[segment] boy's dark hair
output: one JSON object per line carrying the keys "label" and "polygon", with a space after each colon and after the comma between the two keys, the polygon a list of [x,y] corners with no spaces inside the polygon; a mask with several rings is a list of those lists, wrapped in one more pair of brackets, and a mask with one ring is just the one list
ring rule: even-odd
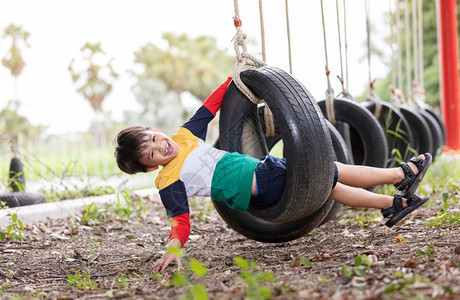
{"label": "boy's dark hair", "polygon": [[149,127],[139,126],[135,125],[126,128],[120,131],[114,141],[114,148],[115,146],[114,154],[119,168],[124,172],[130,174],[134,174],[140,172],[146,172],[147,167],[138,160],[142,157],[142,152],[146,147],[146,141],[147,131],[152,129]]}

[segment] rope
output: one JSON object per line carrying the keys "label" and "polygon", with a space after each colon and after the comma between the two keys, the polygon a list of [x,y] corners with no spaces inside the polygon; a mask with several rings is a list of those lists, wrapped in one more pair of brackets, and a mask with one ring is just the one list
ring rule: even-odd
{"label": "rope", "polygon": [[[391,3],[392,1],[393,0],[389,0],[389,5],[390,27],[391,32],[390,41],[391,56],[392,62],[392,75],[391,73],[392,82],[390,86],[390,103],[394,105],[395,107],[399,109],[401,105],[400,99],[399,98],[396,93],[396,79],[397,75],[396,58],[394,46],[395,42],[395,35],[394,31],[395,21],[393,16],[394,16]],[[400,0],[395,0],[398,1]]]}
{"label": "rope", "polygon": [[348,84],[349,80],[348,71],[348,51],[347,32],[347,26],[346,17],[346,0],[343,0],[343,6],[344,24],[344,35],[345,53],[345,61],[346,75],[344,79],[345,79],[346,84],[346,88],[348,91]]}
{"label": "rope", "polygon": [[247,53],[247,48],[245,42],[246,34],[243,33],[241,28],[242,24],[239,14],[238,0],[234,0],[234,5],[235,15],[233,18],[235,27],[237,32],[234,38],[234,46],[236,57],[235,65],[233,71],[233,80],[240,91],[252,102],[256,104],[265,103],[265,112],[264,117],[266,125],[266,136],[272,136],[275,134],[275,130],[273,116],[268,106],[263,99],[259,99],[242,81],[239,74],[249,66],[258,67],[264,66],[265,62],[258,59]]}
{"label": "rope", "polygon": [[286,16],[287,35],[288,43],[288,50],[289,64],[290,74],[292,74],[292,61],[291,48],[290,29],[289,21],[288,4],[288,0],[285,0]]}
{"label": "rope", "polygon": [[325,101],[326,107],[326,116],[329,121],[333,124],[335,124],[336,120],[335,121],[334,100],[334,92],[331,86],[329,75],[330,75],[330,71],[328,67],[328,61],[326,36],[325,23],[323,3],[323,0],[320,0],[321,4],[322,22],[323,32],[323,36],[325,55],[326,64],[325,67],[326,71],[327,85],[328,87],[325,93],[326,97]]}
{"label": "rope", "polygon": [[419,81],[421,88],[424,88],[424,71],[423,44],[423,4],[422,0],[418,0],[418,19],[419,23],[418,26],[418,31],[419,39],[418,37],[419,45],[419,66],[420,76]]}
{"label": "rope", "polygon": [[403,88],[403,77],[402,58],[401,43],[400,22],[400,16],[399,1],[401,0],[395,0],[396,2],[396,33],[397,37],[398,61],[398,81],[397,90],[398,88],[401,92]]}
{"label": "rope", "polygon": [[412,32],[413,38],[413,44],[414,64],[414,89],[419,82],[419,78],[418,61],[419,63],[418,56],[418,41],[417,26],[418,22],[417,21],[417,17],[416,0],[412,0],[411,2],[412,6],[412,26],[413,34]]}
{"label": "rope", "polygon": [[367,52],[368,65],[369,87],[369,91],[366,97],[366,101],[374,102],[375,104],[374,116],[378,119],[380,118],[382,107],[381,99],[375,92],[374,86],[374,82],[371,76],[371,44],[370,39],[371,41],[370,32],[370,6],[368,2],[370,0],[365,0],[366,20],[367,42],[367,48],[368,54]]}
{"label": "rope", "polygon": [[411,97],[411,81],[412,83],[411,74],[411,66],[410,62],[411,58],[410,45],[410,34],[409,15],[408,4],[408,0],[405,0],[405,29],[406,39],[405,37],[406,45],[406,76],[407,94],[406,98],[408,101]]}
{"label": "rope", "polygon": [[[417,80],[414,86],[414,102],[422,109],[426,109],[425,96],[425,92],[423,84],[423,38],[422,29],[423,25],[422,20],[422,2],[417,0],[417,6],[413,5],[414,15],[417,15],[418,22],[414,23],[414,39],[414,52],[417,51],[417,55],[414,59],[414,67]],[[415,3],[415,0],[412,1]]]}
{"label": "rope", "polygon": [[265,63],[266,61],[266,56],[265,39],[264,22],[263,9],[263,5],[262,0],[259,0],[259,12],[260,20],[261,36],[262,54],[262,58]]}
{"label": "rope", "polygon": [[341,70],[341,76],[337,76],[341,84],[342,88],[342,92],[343,97],[353,100],[354,100],[352,96],[345,87],[344,80],[343,64],[342,51],[341,33],[340,30],[340,24],[339,9],[338,0],[336,0],[336,4],[337,24],[338,33],[339,47],[340,64]]}

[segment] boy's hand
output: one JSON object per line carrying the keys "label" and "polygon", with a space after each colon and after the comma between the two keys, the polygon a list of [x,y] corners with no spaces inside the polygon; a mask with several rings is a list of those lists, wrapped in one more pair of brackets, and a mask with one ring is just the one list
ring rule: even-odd
{"label": "boy's hand", "polygon": [[[176,251],[167,251],[165,255],[154,263],[154,271],[158,272],[162,272],[168,267],[171,262],[176,262],[179,268],[179,269],[183,269],[183,266],[181,261],[180,256],[178,256]],[[180,249],[181,245],[181,242],[177,239],[172,239],[168,244],[168,249],[172,248],[176,248]]]}

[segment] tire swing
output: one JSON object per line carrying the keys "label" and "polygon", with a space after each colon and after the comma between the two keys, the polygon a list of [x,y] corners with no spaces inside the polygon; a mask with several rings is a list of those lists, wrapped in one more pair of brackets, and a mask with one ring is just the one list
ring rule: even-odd
{"label": "tire swing", "polygon": [[[214,205],[221,216],[232,229],[249,238],[264,242],[284,242],[301,237],[315,228],[331,220],[335,219],[342,208],[341,204],[329,198],[318,211],[309,216],[293,222],[289,222],[281,223],[266,221],[250,213],[243,213],[229,209],[224,203],[218,201],[214,201]],[[261,136],[258,132],[258,123],[263,112],[253,105],[244,121],[242,128],[241,148],[243,152],[254,157],[262,157],[266,152]],[[344,163],[351,163],[352,159],[347,146],[341,135],[333,125],[326,121],[331,137],[333,147],[337,160]],[[244,96],[232,82],[227,90],[226,98],[223,103],[223,111],[234,108],[230,103],[238,103],[244,100],[248,102]],[[280,134],[275,131],[275,135],[270,137],[265,137],[266,143],[266,147],[269,151],[282,139]],[[216,141],[215,147],[220,148],[220,142]],[[264,124],[262,121],[262,130],[265,131]],[[227,98],[229,95],[233,95],[231,100]]]}
{"label": "tire swing", "polygon": [[[294,221],[311,214],[318,210],[325,202],[332,186],[334,169],[333,162],[334,158],[331,138],[324,118],[315,101],[305,87],[284,71],[273,67],[266,66],[253,69],[249,69],[240,73],[240,77],[246,86],[253,91],[256,96],[263,99],[273,114],[274,123],[283,141],[285,154],[287,159],[287,178],[285,191],[281,199],[275,205],[265,208],[250,206],[248,212],[267,221],[280,222]],[[249,150],[243,148],[243,145],[248,146],[243,130],[247,118],[256,105],[250,101],[232,83],[227,90],[222,103],[219,126],[220,134],[219,140],[220,148],[227,151],[251,154]],[[261,142],[255,140],[253,144]]]}
{"label": "tire swing", "polygon": [[[331,136],[334,152],[336,156],[336,161],[346,164],[353,164],[353,159],[351,154],[348,150],[348,146],[342,136],[336,128],[327,120],[327,125]],[[334,203],[328,214],[321,223],[320,225],[333,220],[337,218],[337,214],[341,211],[343,206],[341,203],[334,201]]]}
{"label": "tire swing", "polygon": [[15,157],[10,160],[9,179],[9,190],[12,192],[4,193],[0,193],[0,201],[3,201],[9,208],[23,206],[38,204],[42,203],[46,203],[46,198],[43,194],[39,193],[25,193],[25,179],[22,162],[17,158]]}
{"label": "tire swing", "polygon": [[[402,57],[401,55],[402,51],[398,51],[399,55],[398,60],[398,72],[393,72],[398,75],[398,90],[396,99],[401,112],[410,125],[413,136],[413,144],[411,145],[417,155],[421,153],[430,152],[433,156],[433,134],[429,124],[419,111],[416,105],[414,105],[412,94],[417,98],[419,93],[418,91],[412,91],[413,87],[418,87],[419,78],[423,78],[423,60],[418,60],[416,51],[417,49],[418,42],[416,42],[417,34],[413,33],[414,43],[417,46],[414,46],[414,82],[412,78],[411,61],[410,32],[409,15],[409,7],[405,6],[406,10],[404,16],[404,24],[406,39],[405,48],[406,56],[406,74],[405,78],[406,84],[406,98],[402,92],[403,84]],[[399,5],[396,5],[396,25],[397,45],[401,46],[400,37],[400,25],[399,27],[400,18]],[[414,18],[418,10],[414,9],[412,15]],[[415,32],[417,26],[412,26]],[[395,85],[395,79],[392,85]],[[414,86],[411,85],[415,82]]]}
{"label": "tire swing", "polygon": [[[378,167],[385,167],[388,154],[386,139],[383,130],[375,117],[369,111],[352,100],[344,98],[336,98],[330,82],[330,73],[328,65],[328,58],[327,43],[323,5],[321,0],[322,29],[324,41],[326,77],[327,81],[326,99],[318,102],[318,104],[326,118],[334,125],[341,134],[346,142],[352,155],[354,164]],[[342,78],[343,95],[352,98],[345,89],[343,83],[343,73]]]}
{"label": "tire swing", "polygon": [[411,151],[411,144],[413,144],[413,135],[409,123],[398,109],[390,103],[381,101],[380,106],[380,114],[376,116],[376,108],[378,104],[374,102],[365,101],[362,105],[375,115],[378,121],[385,133],[388,147],[388,160],[387,167],[395,167],[399,164],[398,160],[406,161],[414,155]]}
{"label": "tire swing", "polygon": [[[438,154],[438,153],[442,153],[443,145],[444,147],[443,137],[443,133],[441,128],[434,116],[417,106],[416,111],[423,117],[427,123],[430,129],[433,138],[431,151],[429,151],[432,155],[434,160]],[[420,153],[424,153],[426,152],[422,152]]]}
{"label": "tire swing", "polygon": [[[223,202],[212,199],[214,206],[219,214],[229,227],[248,238],[262,242],[277,243],[285,242],[299,238],[303,236],[321,224],[329,214],[335,202],[330,199],[326,200],[320,208],[308,216],[293,221],[277,222],[266,220],[255,214],[253,209],[243,212],[231,209]],[[264,146],[260,136],[257,132],[257,106],[248,100],[236,86],[233,82],[229,85],[222,104],[219,124],[221,128],[227,128],[221,134],[214,146],[217,148],[229,151],[236,151],[256,157],[260,157],[264,155]],[[283,137],[279,134],[275,134],[275,136],[267,137],[266,142],[267,148],[272,148]],[[284,153],[289,153],[288,149],[289,145],[285,144],[285,149]],[[237,122],[231,120],[233,116],[239,117]],[[288,158],[288,170],[290,160]],[[288,189],[288,181],[285,189]],[[305,197],[301,200],[305,203]],[[277,126],[278,132],[281,129]],[[228,133],[240,132],[235,134]]]}
{"label": "tire swing", "polygon": [[[366,20],[367,42],[367,54],[369,78],[369,90],[365,101],[361,104],[372,113],[378,121],[384,132],[388,147],[388,156],[387,167],[397,167],[400,161],[406,161],[413,156],[411,145],[413,142],[413,135],[409,123],[396,106],[391,103],[383,101],[380,98],[376,93],[374,87],[374,82],[371,75],[371,59],[372,49],[371,51],[370,10],[369,3],[365,2],[366,6]],[[395,84],[395,70],[392,71],[393,87]],[[391,10],[390,12],[389,16],[392,16]]]}

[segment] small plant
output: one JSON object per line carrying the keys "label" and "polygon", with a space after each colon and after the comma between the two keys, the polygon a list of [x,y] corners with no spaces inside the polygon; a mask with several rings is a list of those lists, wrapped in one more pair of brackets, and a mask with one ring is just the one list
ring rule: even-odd
{"label": "small plant", "polygon": [[67,283],[69,286],[87,290],[90,289],[94,289],[98,287],[98,285],[96,282],[92,282],[88,274],[84,273],[80,275],[79,273],[72,275],[71,274],[67,275]]}
{"label": "small plant", "polygon": [[416,250],[416,254],[420,256],[425,255],[429,257],[430,258],[434,258],[435,246],[431,244],[427,246],[427,250],[425,251],[420,250]]}
{"label": "small plant", "polygon": [[249,262],[244,259],[240,257],[235,257],[234,260],[237,265],[242,269],[240,276],[247,285],[247,287],[245,290],[247,297],[251,299],[270,299],[271,295],[270,289],[266,286],[261,286],[266,282],[274,283],[275,279],[273,273],[261,271],[259,266],[254,262]]}
{"label": "small plant", "polygon": [[22,230],[24,230],[24,226],[23,223],[18,217],[16,213],[11,214],[10,212],[9,214],[5,215],[11,217],[11,224],[6,227],[6,231],[3,231],[0,227],[0,240],[3,241],[7,239],[10,239],[15,241],[20,240],[26,240],[26,237],[22,234]]}
{"label": "small plant", "polygon": [[377,222],[375,220],[380,217],[380,214],[368,214],[364,215],[358,214],[356,217],[357,224],[358,226],[367,227],[373,222]]}
{"label": "small plant", "polygon": [[395,291],[399,291],[400,292],[406,296],[408,296],[412,295],[409,290],[410,286],[417,282],[430,282],[430,280],[420,275],[416,274],[413,277],[409,278],[402,278],[398,280],[394,283],[390,285],[385,289],[385,293],[390,293]]}
{"label": "small plant", "polygon": [[341,270],[342,277],[351,277],[353,276],[364,277],[366,276],[368,272],[373,271],[369,268],[371,267],[371,262],[369,258],[366,254],[360,254],[355,257],[354,266],[355,267],[351,268],[347,266],[343,266]]}
{"label": "small plant", "polygon": [[426,225],[434,227],[437,226],[444,226],[442,227],[451,226],[456,226],[460,225],[460,213],[451,213],[449,210],[450,205],[449,202],[449,198],[452,199],[452,203],[459,208],[459,202],[457,198],[455,193],[460,192],[460,187],[454,184],[450,183],[448,185],[448,189],[453,191],[455,191],[451,193],[445,192],[442,193],[442,199],[443,203],[442,210],[434,217],[429,219]]}
{"label": "small plant", "polygon": [[[209,299],[207,292],[203,285],[199,283],[192,284],[191,281],[190,276],[187,276],[183,271],[179,270],[173,276],[171,280],[172,285],[178,287],[185,287],[185,295],[184,299],[199,299],[205,300]],[[192,258],[189,263],[189,268],[196,276],[201,277],[207,274],[208,272],[205,266],[204,266],[196,259]]]}

